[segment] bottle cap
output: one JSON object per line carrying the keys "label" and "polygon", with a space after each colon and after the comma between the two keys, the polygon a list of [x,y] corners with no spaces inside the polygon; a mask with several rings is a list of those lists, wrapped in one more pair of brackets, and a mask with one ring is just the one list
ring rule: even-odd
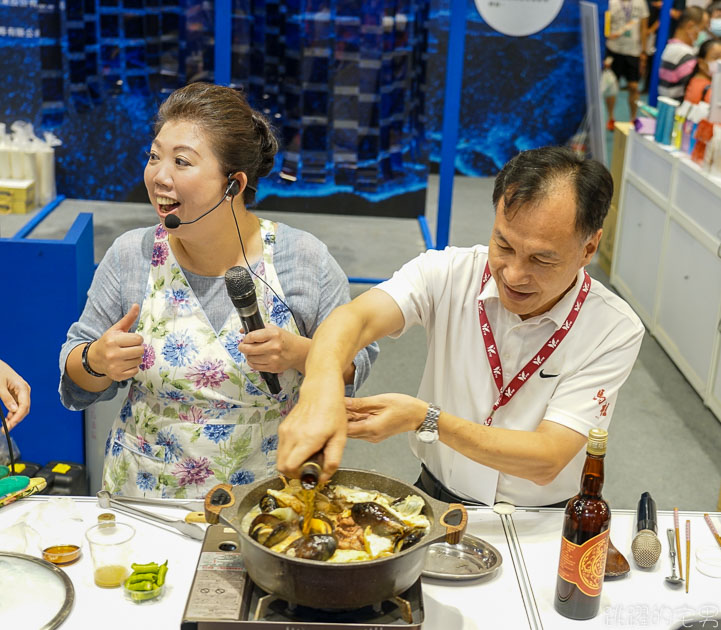
{"label": "bottle cap", "polygon": [[111,513],[102,513],[98,515],[98,525],[103,526],[115,526],[115,515]]}
{"label": "bottle cap", "polygon": [[608,433],[605,429],[594,428],[589,431],[587,451],[589,454],[600,455],[605,455],[607,446],[608,437]]}

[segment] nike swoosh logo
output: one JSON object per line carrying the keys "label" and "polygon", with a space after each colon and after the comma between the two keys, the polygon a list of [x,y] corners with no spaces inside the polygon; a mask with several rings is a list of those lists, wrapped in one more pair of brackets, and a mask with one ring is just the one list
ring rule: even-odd
{"label": "nike swoosh logo", "polygon": [[539,373],[540,377],[543,378],[554,378],[559,376],[559,374],[545,374],[542,368]]}

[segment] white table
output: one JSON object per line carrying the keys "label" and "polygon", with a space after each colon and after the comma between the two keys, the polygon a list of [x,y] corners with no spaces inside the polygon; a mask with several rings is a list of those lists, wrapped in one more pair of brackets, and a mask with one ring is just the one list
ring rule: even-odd
{"label": "white table", "polygon": [[[636,518],[635,512],[630,510],[613,510],[610,536],[614,545],[629,561],[632,569],[627,576],[604,581],[600,614],[593,619],[582,622],[566,619],[554,610],[554,601],[563,517],[563,511],[558,509],[522,510],[514,512],[513,519],[543,628],[577,628],[581,622],[584,628],[669,628],[692,617],[709,617],[721,615],[721,579],[708,577],[695,568],[695,549],[701,545],[713,545],[714,541],[701,513],[679,512],[685,578],[685,520],[691,519],[691,578],[687,595],[684,586],[674,587],[666,583],[664,577],[671,574],[671,568],[666,530],[673,527],[673,512],[658,512],[658,533],[662,546],[662,554],[653,569],[641,569],[635,564],[631,550],[631,542],[635,534]],[[710,629],[716,627],[712,620],[706,625]]]}
{"label": "white table", "polygon": [[[468,581],[447,581],[423,578],[425,615],[424,630],[467,630],[485,628],[520,630],[527,628],[576,628],[580,622],[568,620],[556,613],[553,606],[563,513],[561,509],[519,510],[504,521],[488,508],[469,508],[468,531],[493,545],[501,554],[504,562],[498,572],[480,579]],[[175,630],[179,628],[202,543],[178,534],[174,531],[117,513],[116,520],[135,526],[134,557],[140,562],[168,560],[169,569],[166,592],[160,600],[138,604],[127,600],[121,589],[101,589],[94,585],[91,559],[85,543],[80,561],[64,569],[75,586],[75,604],[61,630],[151,628],[155,630]],[[695,616],[721,614],[721,579],[710,578],[695,570],[693,560],[689,593],[667,586],[663,578],[671,572],[665,530],[673,525],[672,513],[659,512],[659,534],[663,547],[661,559],[652,570],[640,570],[634,565],[630,547],[635,525],[635,514],[631,511],[614,510],[610,536],[616,546],[630,561],[633,569],[628,576],[604,583],[601,612],[595,619],[583,622],[585,628],[617,627],[670,628],[672,621]],[[11,526],[30,510],[52,497],[41,496],[26,498],[0,510],[0,532]],[[700,513],[681,513],[681,528],[688,517],[692,522],[692,552],[700,544],[711,545],[714,541]],[[101,510],[93,497],[74,497],[86,528],[94,525]],[[183,518],[186,510],[164,506],[153,510],[165,515]]]}

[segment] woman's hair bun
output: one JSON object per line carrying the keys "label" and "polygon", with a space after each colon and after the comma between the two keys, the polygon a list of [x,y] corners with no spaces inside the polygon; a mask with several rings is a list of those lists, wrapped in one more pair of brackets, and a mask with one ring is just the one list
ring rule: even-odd
{"label": "woman's hair bun", "polygon": [[260,178],[267,176],[271,171],[274,165],[275,156],[278,151],[278,142],[267,120],[261,114],[254,112],[252,116],[260,141],[259,162],[258,164],[257,177]]}

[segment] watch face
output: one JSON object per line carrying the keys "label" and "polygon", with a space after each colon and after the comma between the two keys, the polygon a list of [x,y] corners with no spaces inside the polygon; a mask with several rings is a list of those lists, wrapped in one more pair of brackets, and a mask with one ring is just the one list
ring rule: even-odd
{"label": "watch face", "polygon": [[424,443],[432,443],[438,440],[438,434],[433,431],[419,431],[416,435],[419,440]]}

